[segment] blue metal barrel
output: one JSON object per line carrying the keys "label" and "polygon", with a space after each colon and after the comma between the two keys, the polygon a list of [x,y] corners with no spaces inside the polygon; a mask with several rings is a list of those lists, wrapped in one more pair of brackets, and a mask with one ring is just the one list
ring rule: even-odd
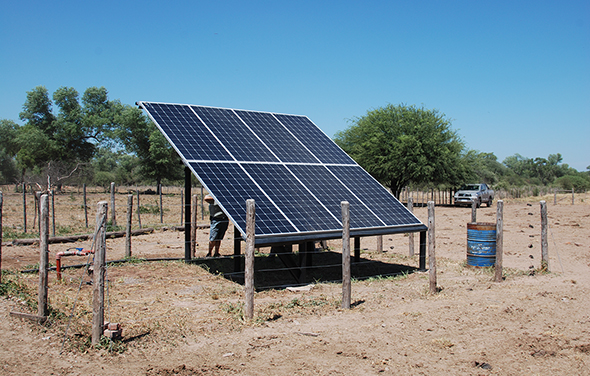
{"label": "blue metal barrel", "polygon": [[467,265],[478,267],[489,267],[495,265],[496,255],[496,224],[492,223],[467,223]]}

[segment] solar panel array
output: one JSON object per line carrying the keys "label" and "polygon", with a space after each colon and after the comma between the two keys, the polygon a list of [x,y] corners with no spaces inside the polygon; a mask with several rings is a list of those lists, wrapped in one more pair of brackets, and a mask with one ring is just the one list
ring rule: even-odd
{"label": "solar panel array", "polygon": [[365,236],[390,233],[421,231],[426,227],[392,195],[344,152],[312,122],[305,116],[166,103],[138,102],[179,154],[185,163],[215,199],[241,233],[245,235],[246,199],[254,199],[256,203],[256,245],[338,238],[342,229],[340,203],[347,200],[350,204],[351,236]]}

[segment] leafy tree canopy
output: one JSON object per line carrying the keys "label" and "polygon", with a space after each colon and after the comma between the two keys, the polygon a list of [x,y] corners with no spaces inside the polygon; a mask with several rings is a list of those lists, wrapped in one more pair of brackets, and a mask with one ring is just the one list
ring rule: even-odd
{"label": "leafy tree canopy", "polygon": [[183,175],[182,164],[180,158],[161,133],[155,126],[143,113],[140,109],[125,105],[118,122],[123,125],[116,130],[116,135],[125,148],[127,152],[134,154],[139,159],[140,169],[142,175],[156,181],[159,185],[163,179],[176,180],[182,179]]}
{"label": "leafy tree canopy", "polygon": [[351,126],[335,135],[335,142],[376,179],[398,196],[402,188],[410,183],[419,184],[427,183],[440,184],[460,184],[471,174],[465,155],[465,146],[456,131],[452,130],[450,120],[436,110],[430,110],[413,106],[390,104],[384,107],[369,111],[365,116],[353,120]]}

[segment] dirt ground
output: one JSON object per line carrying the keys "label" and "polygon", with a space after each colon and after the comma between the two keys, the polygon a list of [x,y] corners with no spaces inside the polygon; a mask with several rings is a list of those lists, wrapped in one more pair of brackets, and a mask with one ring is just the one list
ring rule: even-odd
{"label": "dirt ground", "polygon": [[[198,265],[172,261],[114,264],[108,268],[108,303],[105,315],[108,320],[123,325],[123,341],[96,349],[87,346],[92,320],[92,290],[83,269],[65,269],[61,283],[52,271],[49,276],[49,304],[62,314],[43,326],[8,315],[10,311],[31,312],[19,296],[0,297],[0,375],[107,375],[124,373],[130,375],[395,375],[590,375],[590,194],[576,195],[575,206],[565,197],[554,206],[552,196],[504,201],[504,282],[492,282],[493,271],[466,266],[466,224],[472,216],[469,208],[437,207],[435,211],[438,294],[428,294],[428,272],[417,272],[418,256],[409,257],[407,235],[384,235],[384,252],[376,251],[376,238],[362,238],[362,263],[406,270],[406,274],[355,280],[352,285],[352,309],[340,309],[342,289],[338,282],[322,282],[320,267],[309,278],[309,291],[291,291],[287,289],[260,289],[255,295],[255,318],[251,323],[242,320],[243,285],[213,272],[234,261],[225,258]],[[140,258],[184,257],[184,232],[157,230],[152,234],[132,238],[133,256]],[[2,249],[2,268],[16,271],[34,267],[40,258],[38,246],[10,246],[5,237]],[[540,273],[540,199],[548,202],[550,273]],[[59,197],[73,207],[59,218],[61,226],[80,227],[79,197]],[[8,201],[4,196],[4,225],[17,230],[23,219],[18,216],[22,203]],[[115,261],[124,257],[124,239],[107,240],[107,258]],[[10,277],[29,287],[35,298],[38,274],[4,274],[3,281]],[[50,245],[50,260],[54,262],[56,253],[72,247],[90,248],[89,242]],[[255,265],[282,267],[279,260],[267,257],[268,250],[262,248]],[[478,222],[495,222],[496,207],[478,209]],[[206,254],[207,230],[199,230],[197,257]],[[321,256],[340,253],[341,242],[329,241],[330,249],[313,256],[320,260]],[[231,227],[222,246],[222,255],[233,254]],[[85,263],[83,256],[64,259],[66,265]],[[416,215],[426,224],[426,208],[415,208]],[[172,209],[167,214],[170,222],[181,214]],[[126,197],[120,194],[118,205],[125,205]],[[145,217],[145,224],[158,220]],[[73,317],[68,328],[68,318],[73,311]]]}

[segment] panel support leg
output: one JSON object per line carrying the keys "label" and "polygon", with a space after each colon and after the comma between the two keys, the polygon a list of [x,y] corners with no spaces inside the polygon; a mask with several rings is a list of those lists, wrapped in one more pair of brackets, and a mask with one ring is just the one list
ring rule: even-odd
{"label": "panel support leg", "polygon": [[420,234],[419,256],[419,270],[421,271],[425,271],[426,269],[426,238],[427,232],[425,231],[421,231]]}
{"label": "panel support leg", "polygon": [[191,212],[191,179],[192,175],[190,169],[185,166],[185,175],[184,204],[184,210],[185,216],[184,220],[185,250],[185,262],[191,262],[191,223],[192,219]]}
{"label": "panel support leg", "polygon": [[356,263],[360,262],[361,245],[361,241],[360,237],[356,236],[358,237],[354,237],[354,262]]}
{"label": "panel support leg", "polygon": [[234,272],[237,272],[236,273],[241,271],[241,240],[242,242],[241,234],[236,226],[234,224]]}

